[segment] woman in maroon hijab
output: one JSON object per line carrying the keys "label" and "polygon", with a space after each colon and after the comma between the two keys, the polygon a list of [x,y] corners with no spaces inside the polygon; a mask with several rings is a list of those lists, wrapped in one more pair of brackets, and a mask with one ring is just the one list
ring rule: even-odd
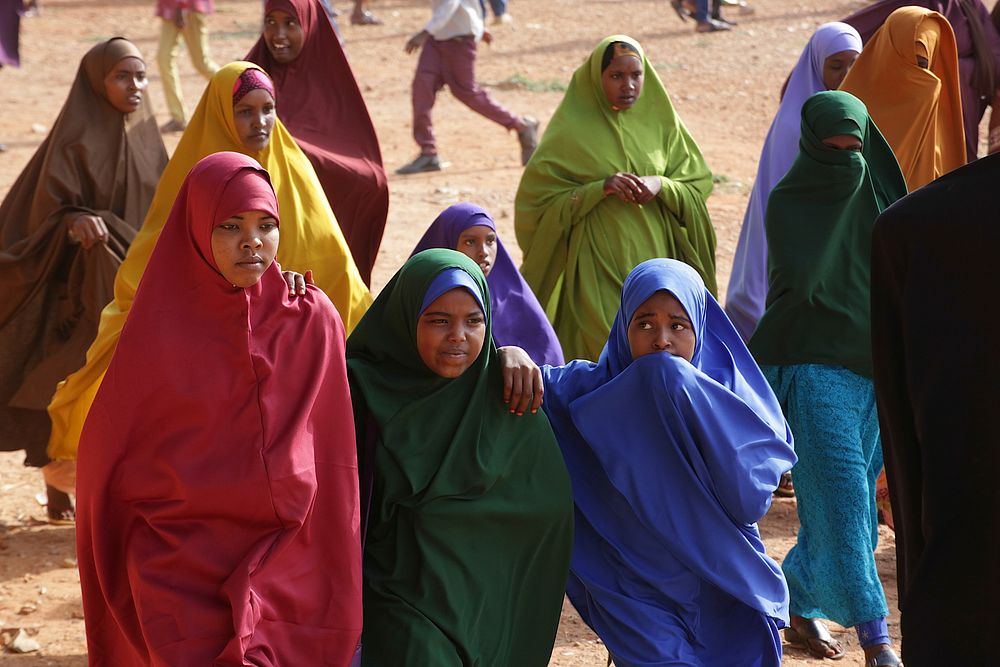
{"label": "woman in maroon hijab", "polygon": [[278,115],[313,164],[364,281],[370,286],[371,271],[379,250],[388,211],[388,187],[377,138],[362,96],[336,33],[318,0],[268,0],[266,4],[263,35],[244,59],[260,65],[271,77],[276,89]]}
{"label": "woman in maroon hijab", "polygon": [[356,652],[361,630],[361,599],[358,484],[352,409],[346,377],[344,327],[330,300],[314,286],[293,299],[274,259],[278,243],[278,207],[267,173],[251,158],[234,152],[208,155],[193,168],[180,191],[145,272],[113,358],[84,427],[79,449],[77,538],[90,664],[129,667],[159,665],[347,666]]}

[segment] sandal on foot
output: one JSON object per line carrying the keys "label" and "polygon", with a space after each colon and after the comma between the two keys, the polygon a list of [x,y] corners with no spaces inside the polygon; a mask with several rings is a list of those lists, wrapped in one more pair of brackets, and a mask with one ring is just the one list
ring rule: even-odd
{"label": "sandal on foot", "polygon": [[69,495],[51,486],[46,485],[47,505],[47,514],[48,522],[52,525],[75,525],[75,510]]}
{"label": "sandal on foot", "polygon": [[867,667],[903,667],[903,663],[891,647],[883,648],[876,656],[871,658],[865,663]]}
{"label": "sandal on foot", "polygon": [[[785,628],[784,633],[785,639],[791,644],[805,648],[812,656],[823,659],[838,660],[844,657],[845,652],[841,643],[832,637],[827,627],[817,619],[803,618],[799,624],[799,628],[791,627]],[[833,655],[828,655],[826,651],[834,651]]]}
{"label": "sandal on foot", "polygon": [[352,13],[350,21],[354,25],[382,25],[383,21],[369,11],[365,10],[359,13]]}
{"label": "sandal on foot", "polygon": [[791,498],[795,496],[794,487],[791,472],[786,472],[781,475],[778,487],[775,489],[774,494],[776,497]]}
{"label": "sandal on foot", "polygon": [[696,33],[706,33],[724,31],[729,31],[731,28],[729,24],[725,22],[710,18],[710,19],[698,23],[695,29]]}

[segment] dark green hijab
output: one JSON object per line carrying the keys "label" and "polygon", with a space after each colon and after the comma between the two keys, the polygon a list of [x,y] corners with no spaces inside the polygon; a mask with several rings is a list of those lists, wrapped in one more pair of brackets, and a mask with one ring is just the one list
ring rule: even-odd
{"label": "dark green hijab", "polygon": [[[559,620],[572,542],[572,498],[568,476],[545,413],[511,416],[502,401],[502,380],[499,359],[491,336],[488,286],[478,266],[463,254],[447,249],[430,249],[414,255],[389,282],[348,339],[347,359],[361,451],[375,439],[373,492],[364,557],[364,665],[378,667],[405,665],[544,665],[548,662]],[[441,272],[456,268],[469,274],[478,286],[487,321],[483,350],[471,367],[454,380],[440,377],[425,366],[417,351],[416,330],[425,294]]]}
{"label": "dark green hijab", "polygon": [[[821,364],[844,367],[871,378],[869,282],[872,227],[880,212],[907,193],[905,182],[893,153],[860,100],[842,91],[823,91],[812,96],[803,104],[799,154],[789,171],[769,196],[765,222],[769,251],[769,288],[765,311],[748,345],[760,365]],[[823,140],[836,135],[849,135],[862,141],[862,151],[838,150],[823,145]]]}

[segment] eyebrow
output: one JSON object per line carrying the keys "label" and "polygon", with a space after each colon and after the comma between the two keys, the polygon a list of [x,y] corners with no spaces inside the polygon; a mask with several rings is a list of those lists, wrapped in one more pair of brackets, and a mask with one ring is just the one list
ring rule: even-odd
{"label": "eyebrow", "polygon": [[[632,317],[633,321],[644,318],[651,317],[655,317],[658,313],[651,311],[647,312],[637,313]],[[671,314],[668,316],[672,319],[684,321],[684,322],[691,323],[691,321],[686,315],[680,314]]]}
{"label": "eyebrow", "polygon": [[[424,312],[420,317],[441,317],[439,316],[451,317],[454,315],[451,313],[440,311],[432,311],[430,312]],[[478,309],[471,311],[464,317],[479,316],[485,316],[482,310]]]}

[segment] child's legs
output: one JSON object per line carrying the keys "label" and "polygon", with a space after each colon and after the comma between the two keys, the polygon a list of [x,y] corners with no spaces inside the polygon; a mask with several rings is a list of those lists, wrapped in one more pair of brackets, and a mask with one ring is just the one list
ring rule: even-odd
{"label": "child's legs", "polygon": [[490,0],[490,3],[494,16],[500,16],[506,13],[507,9],[507,0]]}
{"label": "child's legs", "polygon": [[477,46],[474,39],[456,39],[439,42],[441,46],[444,79],[453,95],[471,109],[510,130],[519,126],[520,119],[497,103],[490,95],[479,86],[475,79],[475,63]]}
{"label": "child's legs", "polygon": [[200,74],[208,80],[220,67],[211,59],[208,41],[208,33],[205,15],[199,12],[188,12],[185,17],[185,26],[183,30],[184,39],[193,65]]}
{"label": "child's legs", "polygon": [[437,151],[431,116],[436,94],[444,85],[441,56],[439,49],[441,43],[429,36],[421,50],[412,86],[413,130],[413,137],[421,149],[421,155],[436,155]]}
{"label": "child's legs", "polygon": [[178,69],[176,63],[176,55],[180,39],[180,31],[172,20],[161,19],[161,26],[157,60],[169,113],[174,120],[182,123],[186,121],[183,100],[180,88]]}

